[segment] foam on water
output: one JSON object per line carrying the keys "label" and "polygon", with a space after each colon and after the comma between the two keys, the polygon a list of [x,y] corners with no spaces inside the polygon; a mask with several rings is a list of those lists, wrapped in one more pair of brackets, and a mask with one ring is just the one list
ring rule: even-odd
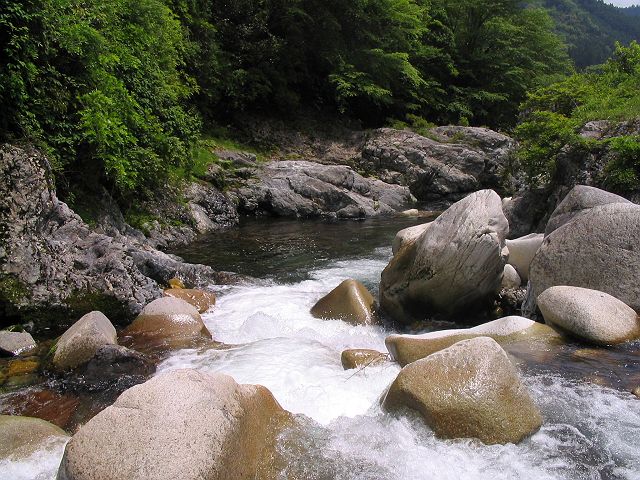
{"label": "foam on water", "polygon": [[10,457],[5,459],[0,459],[0,478],[8,480],[55,480],[57,473],[60,464],[68,438],[62,437],[51,437],[40,446],[40,448],[27,457],[21,458]]}
{"label": "foam on water", "polygon": [[388,258],[387,249],[381,249],[372,258],[336,262],[321,270],[311,272],[310,280],[288,285],[237,286],[227,289],[213,312],[203,318],[217,341],[238,345],[226,350],[185,350],[178,352],[161,364],[159,371],[186,367],[227,373],[241,383],[257,383],[268,387],[285,409],[311,417],[309,421],[282,436],[279,448],[288,465],[281,478],[370,480],[397,479],[555,479],[589,480],[594,479],[640,479],[640,451],[637,440],[640,429],[640,402],[632,396],[593,385],[573,383],[558,376],[533,376],[524,378],[544,416],[543,429],[519,445],[486,446],[474,440],[451,441],[439,440],[417,417],[397,417],[381,411],[379,400],[400,369],[394,364],[368,367],[361,371],[343,371],[339,355],[344,348],[373,348],[385,352],[384,339],[389,332],[374,326],[352,326],[343,322],[314,319],[309,313],[310,306],[347,277],[356,278],[370,285],[377,283]]}

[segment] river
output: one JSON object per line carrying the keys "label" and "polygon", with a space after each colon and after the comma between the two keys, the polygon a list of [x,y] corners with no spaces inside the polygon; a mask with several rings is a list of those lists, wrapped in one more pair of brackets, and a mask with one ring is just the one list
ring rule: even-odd
{"label": "river", "polygon": [[[520,362],[523,378],[543,414],[544,424],[540,431],[519,444],[486,446],[474,440],[439,440],[417,417],[395,416],[382,411],[378,402],[401,368],[393,363],[345,371],[339,357],[345,348],[372,348],[385,352],[384,339],[391,330],[376,326],[353,326],[340,321],[316,320],[308,311],[316,301],[346,278],[357,278],[374,291],[391,254],[390,242],[397,230],[418,223],[419,219],[401,218],[355,222],[315,222],[259,220],[244,221],[241,227],[209,236],[178,252],[188,260],[210,264],[219,269],[234,271],[256,279],[236,286],[212,286],[218,294],[217,306],[202,317],[216,340],[231,346],[225,349],[188,349],[174,352],[159,364],[158,373],[183,367],[222,372],[233,376],[239,382],[266,385],[285,409],[305,416],[299,427],[282,435],[278,449],[288,462],[280,478],[365,480],[543,479],[640,479],[640,400],[627,392],[584,381],[581,375],[601,370],[604,378],[633,377],[640,370],[636,345],[617,352],[611,366],[601,368],[581,361],[567,368],[565,358],[549,362]],[[29,460],[0,463],[0,479],[52,479],[61,454],[61,445],[52,445]],[[571,346],[571,355],[581,347]]]}

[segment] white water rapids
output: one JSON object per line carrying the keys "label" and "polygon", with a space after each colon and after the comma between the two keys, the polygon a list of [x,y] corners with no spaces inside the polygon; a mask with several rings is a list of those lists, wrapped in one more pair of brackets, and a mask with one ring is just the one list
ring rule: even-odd
{"label": "white water rapids", "polygon": [[[285,409],[310,417],[296,432],[289,432],[294,442],[281,442],[281,452],[288,461],[288,468],[280,474],[282,478],[361,480],[534,479],[594,480],[599,479],[640,479],[640,401],[631,395],[585,383],[576,383],[552,374],[523,376],[543,414],[545,423],[540,431],[519,445],[485,446],[474,440],[445,441],[437,439],[418,418],[397,417],[383,412],[379,406],[379,398],[398,373],[399,367],[393,363],[347,371],[341,367],[340,354],[346,348],[372,348],[385,352],[384,339],[388,333],[379,327],[352,326],[340,321],[326,321],[313,318],[308,311],[316,301],[346,278],[354,278],[375,285],[391,253],[386,247],[361,258],[335,262],[311,273],[311,279],[292,284],[270,284],[218,287],[218,303],[212,312],[204,315],[205,322],[217,341],[239,346],[226,350],[183,350],[176,352],[159,366],[158,373],[176,368],[192,368],[229,374],[239,382],[261,384],[269,388]],[[56,445],[25,461],[0,464],[0,479],[55,479],[55,468],[63,450]]]}

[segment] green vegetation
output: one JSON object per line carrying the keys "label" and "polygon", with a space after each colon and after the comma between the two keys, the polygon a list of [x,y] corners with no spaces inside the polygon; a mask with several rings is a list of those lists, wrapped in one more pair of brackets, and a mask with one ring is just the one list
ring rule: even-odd
{"label": "green vegetation", "polygon": [[628,46],[616,45],[614,54],[604,65],[587,73],[576,74],[556,83],[533,92],[522,106],[523,122],[514,130],[521,144],[519,158],[531,181],[535,183],[547,182],[553,175],[558,157],[568,144],[573,153],[605,152],[607,162],[599,180],[604,186],[612,190],[624,193],[640,187],[640,137],[632,135],[623,135],[604,140],[587,139],[578,134],[587,122],[598,120],[621,122],[640,117],[640,44],[633,42]]}
{"label": "green vegetation", "polygon": [[557,30],[567,42],[572,60],[579,69],[603,63],[613,52],[616,40],[626,45],[633,40],[640,40],[640,21],[637,17],[633,17],[634,12],[638,12],[638,7],[631,7],[624,9],[616,7],[601,0],[530,0],[529,4],[543,7],[547,9],[556,22]]}
{"label": "green vegetation", "polygon": [[[319,111],[372,127],[390,124],[426,131],[430,123],[482,125],[508,130],[516,124],[519,106],[528,92],[556,82],[572,71],[567,51],[544,7],[554,2],[521,2],[514,0],[241,0],[4,0],[0,8],[0,101],[4,109],[0,122],[0,140],[25,140],[39,144],[52,158],[59,193],[68,200],[80,185],[105,187],[126,211],[164,183],[204,177],[212,162],[224,167],[215,154],[216,148],[246,148],[215,134],[209,138],[201,132],[240,122],[243,115],[295,117],[296,112]],[[612,96],[607,107],[610,114],[627,107],[627,100]],[[566,120],[542,113],[540,123],[562,124]],[[566,140],[566,132],[556,132],[549,147]],[[559,16],[559,30],[574,24]],[[588,0],[563,0],[585,6]]]}

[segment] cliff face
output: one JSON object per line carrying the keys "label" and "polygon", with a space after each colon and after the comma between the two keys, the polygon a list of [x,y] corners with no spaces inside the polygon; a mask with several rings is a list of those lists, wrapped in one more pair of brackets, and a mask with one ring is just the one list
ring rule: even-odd
{"label": "cliff face", "polygon": [[58,199],[51,181],[47,159],[35,149],[5,145],[0,148],[0,320],[5,325],[17,322],[34,322],[35,329],[44,328],[62,329],[77,320],[79,316],[92,310],[101,310],[115,321],[126,322],[139,312],[143,306],[161,294],[158,282],[163,283],[173,276],[182,276],[191,283],[205,283],[215,277],[215,273],[208,267],[185,264],[154,249],[149,245],[134,238],[114,233],[110,235],[94,231],[64,203]]}

